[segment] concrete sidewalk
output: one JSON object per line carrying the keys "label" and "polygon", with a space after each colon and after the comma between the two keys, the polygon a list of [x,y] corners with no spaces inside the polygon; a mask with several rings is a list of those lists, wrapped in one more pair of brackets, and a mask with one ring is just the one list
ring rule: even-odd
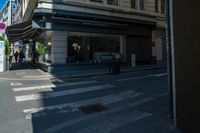
{"label": "concrete sidewalk", "polygon": [[[44,78],[62,78],[67,77],[65,78],[76,77],[82,77],[93,76],[98,75],[109,74],[109,68],[95,69],[87,70],[71,71],[67,71],[57,72],[51,73],[45,72],[34,66],[28,62],[24,62],[22,63],[13,63],[12,65],[12,69],[8,71],[1,73],[0,74],[0,79],[12,79],[31,78],[39,78],[37,77]],[[135,71],[140,71],[158,69],[165,69],[167,68],[166,65],[160,64],[158,65],[150,65],[131,67],[121,67],[120,71],[121,73]]]}
{"label": "concrete sidewalk", "polygon": [[[98,75],[109,74],[109,68],[106,69],[104,68],[100,69],[96,69],[86,70],[75,71],[59,72],[55,73],[55,72],[53,73],[51,73],[49,74],[55,77],[77,77],[92,76]],[[120,69],[120,73],[130,72],[137,71],[151,70],[156,69],[167,69],[167,66],[165,65],[144,65],[146,66],[142,66],[130,67],[131,66],[125,67],[121,67]]]}

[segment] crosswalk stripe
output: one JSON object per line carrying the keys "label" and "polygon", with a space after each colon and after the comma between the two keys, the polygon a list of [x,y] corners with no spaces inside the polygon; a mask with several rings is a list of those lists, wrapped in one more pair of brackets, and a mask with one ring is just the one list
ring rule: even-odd
{"label": "crosswalk stripe", "polygon": [[44,133],[56,133],[63,129],[79,123],[82,122],[87,121],[93,119],[97,117],[99,117],[109,114],[121,111],[126,110],[129,108],[132,108],[147,102],[154,99],[155,98],[149,97],[144,99],[143,99],[132,103],[128,105],[125,107],[121,107],[121,106],[115,109],[109,110],[102,112],[93,114],[79,118],[74,119],[70,121],[64,122],[56,125],[45,130]]}
{"label": "crosswalk stripe", "polygon": [[87,84],[96,83],[99,81],[93,80],[89,81],[85,81],[77,82],[63,83],[55,85],[56,84],[43,85],[35,86],[27,87],[13,88],[13,91],[17,92],[22,91],[37,90],[43,89],[47,89],[52,90],[51,88],[62,87],[71,86],[80,85]]}
{"label": "crosswalk stripe", "polygon": [[56,79],[51,79],[53,83],[54,82],[64,83],[64,81],[60,79],[54,78]]}
{"label": "crosswalk stripe", "polygon": [[13,86],[21,86],[23,84],[21,83],[15,82],[11,82],[10,85]]}
{"label": "crosswalk stripe", "polygon": [[160,77],[168,75],[168,73],[161,73],[160,74],[156,74],[153,76],[157,77]]}
{"label": "crosswalk stripe", "polygon": [[129,78],[125,78],[117,80],[119,82],[131,80],[142,79],[153,77],[160,77],[168,75],[168,73],[161,73],[157,74],[152,74],[143,76],[133,77]]}
{"label": "crosswalk stripe", "polygon": [[126,91],[121,93],[108,95],[91,99],[87,100],[83,100],[75,102],[62,104],[49,106],[36,108],[26,109],[23,110],[27,117],[25,118],[29,119],[31,114],[34,113],[38,113],[44,110],[48,110],[48,111],[52,110],[59,109],[60,112],[65,112],[65,113],[78,111],[78,108],[81,106],[87,105],[94,104],[99,102],[105,105],[115,103],[124,100],[136,97],[142,95],[141,93],[136,93],[135,91],[129,90],[131,91]]}
{"label": "crosswalk stripe", "polygon": [[74,89],[61,91],[54,92],[50,92],[42,94],[33,94],[27,95],[17,96],[15,97],[17,102],[26,101],[32,100],[43,99],[58,97],[63,96],[75,94],[87,92],[100,90],[114,87],[113,85],[107,84],[105,85],[100,85],[87,87]]}
{"label": "crosswalk stripe", "polygon": [[148,78],[153,76],[151,75],[144,75],[146,76],[133,77],[129,78],[125,78],[117,80],[118,81],[120,82],[130,80],[143,79]]}

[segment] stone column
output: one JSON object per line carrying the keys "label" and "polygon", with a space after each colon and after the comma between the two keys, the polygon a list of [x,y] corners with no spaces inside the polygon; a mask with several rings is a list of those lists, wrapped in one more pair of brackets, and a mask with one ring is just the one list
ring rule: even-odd
{"label": "stone column", "polygon": [[61,31],[53,31],[52,35],[51,50],[51,60],[52,64],[66,64],[67,62],[67,45],[68,47],[67,43],[68,45],[67,38],[67,32]]}

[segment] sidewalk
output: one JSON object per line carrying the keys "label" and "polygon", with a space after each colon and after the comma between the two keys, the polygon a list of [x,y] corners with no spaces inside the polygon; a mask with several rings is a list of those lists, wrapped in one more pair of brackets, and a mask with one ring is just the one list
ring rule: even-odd
{"label": "sidewalk", "polygon": [[[56,72],[52,73],[45,72],[34,66],[28,62],[24,62],[22,63],[13,63],[12,66],[11,70],[1,73],[0,72],[0,77],[1,79],[8,78],[15,79],[22,78],[27,77],[25,78],[32,77],[36,77],[34,78],[41,77],[46,77],[51,78],[58,77],[56,78],[63,77],[69,78],[72,77],[83,77],[107,74],[109,74],[109,68],[105,69],[105,68],[87,70],[71,71]],[[121,67],[120,71],[121,73],[135,71],[139,71],[157,69],[165,69],[167,68],[166,65],[158,64],[160,65],[150,65],[131,67]]]}
{"label": "sidewalk", "polygon": [[[74,71],[60,72],[54,73],[56,72],[49,74],[55,77],[77,77],[92,76],[98,75],[109,74],[109,68],[105,69],[104,67],[103,69],[99,69],[87,70]],[[157,69],[165,69],[168,67],[165,65],[145,65],[145,66],[127,67],[121,67],[120,70],[121,73],[136,71],[150,70]]]}

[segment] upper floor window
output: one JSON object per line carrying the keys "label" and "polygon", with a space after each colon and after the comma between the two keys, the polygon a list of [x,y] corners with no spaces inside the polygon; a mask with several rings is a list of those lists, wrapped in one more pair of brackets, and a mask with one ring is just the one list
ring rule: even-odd
{"label": "upper floor window", "polygon": [[140,9],[143,10],[145,9],[145,0],[140,0]]}
{"label": "upper floor window", "polygon": [[102,3],[104,1],[102,0],[90,0],[91,2],[95,2]]}
{"label": "upper floor window", "polygon": [[157,12],[158,14],[159,10],[159,1],[157,0],[155,0],[155,12]]}
{"label": "upper floor window", "polygon": [[116,5],[118,5],[118,3],[119,5],[118,0],[107,0],[107,4]]}
{"label": "upper floor window", "polygon": [[165,0],[161,0],[161,13],[163,13],[164,15],[165,11]]}
{"label": "upper floor window", "polygon": [[131,8],[136,8],[136,0],[131,0]]}
{"label": "upper floor window", "polygon": [[164,15],[165,11],[165,0],[155,0],[155,12],[158,13],[163,13]]}

